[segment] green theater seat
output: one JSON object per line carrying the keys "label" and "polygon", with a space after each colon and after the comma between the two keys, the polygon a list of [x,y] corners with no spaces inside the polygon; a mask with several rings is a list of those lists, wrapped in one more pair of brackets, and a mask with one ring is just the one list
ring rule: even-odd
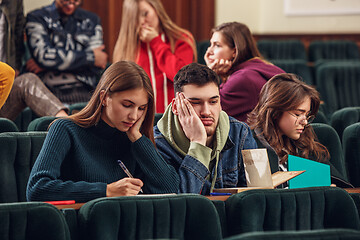
{"label": "green theater seat", "polygon": [[0,138],[0,203],[18,202],[22,202],[26,201],[26,188],[31,169],[42,147],[42,145],[46,136],[46,132],[14,132],[12,133],[1,133]]}
{"label": "green theater seat", "polygon": [[75,103],[70,105],[69,108],[69,115],[71,115],[78,112],[84,108],[87,104],[87,102],[78,102],[80,103]]}
{"label": "green theater seat", "polygon": [[309,45],[308,54],[309,52],[309,62],[315,62],[327,60],[360,60],[360,56],[359,49],[356,42],[347,40],[326,40],[322,41],[312,41]]}
{"label": "green theater seat", "polygon": [[340,138],[340,140],[342,140],[343,132],[345,128],[351,125],[360,121],[360,107],[347,107],[336,111],[332,114],[330,122],[331,126],[336,130]]}
{"label": "green theater seat", "polygon": [[28,107],[24,109],[14,121],[17,126],[19,130],[19,131],[23,132],[27,131],[28,126],[30,123],[30,122],[39,117]]}
{"label": "green theater seat", "polygon": [[220,222],[217,212],[212,202],[203,196],[191,194],[180,194],[178,195],[156,196],[138,196],[130,197],[102,198],[90,201],[81,207],[78,215],[80,231],[82,239],[93,240],[101,240],[105,239],[110,240],[120,239],[124,240],[143,239],[192,239],[203,240],[222,239]]}
{"label": "green theater seat", "polygon": [[210,45],[210,41],[208,40],[203,40],[205,41],[201,41],[196,43],[197,51],[197,62],[201,64],[206,65],[206,63],[204,59],[205,54],[207,50]]}
{"label": "green theater seat", "polygon": [[277,59],[278,60],[282,59],[293,60],[298,59],[306,61],[307,59],[306,53],[304,45],[300,40],[294,39],[287,39],[283,40],[275,39],[276,40],[270,39],[262,39],[257,41],[257,46],[261,54],[262,54],[265,59],[269,60],[273,60]]}
{"label": "green theater seat", "polygon": [[271,62],[282,69],[286,72],[295,74],[301,77],[304,82],[310,85],[315,85],[313,78],[312,72],[311,72],[310,68],[305,60],[293,60],[289,59],[285,60],[281,59],[283,60],[272,60]]}
{"label": "green theater seat", "polygon": [[346,128],[345,129],[343,133],[343,150],[345,155],[345,159],[348,171],[349,177],[349,181],[356,187],[360,187],[360,123],[356,123],[351,125]]}
{"label": "green theater seat", "polygon": [[282,189],[269,189],[249,190],[230,196],[226,201],[227,222],[229,235],[234,235],[248,232],[263,231],[282,231],[309,230],[341,228],[360,230],[360,222],[356,207],[353,200],[345,190],[334,187],[316,187],[316,188]]}
{"label": "green theater seat", "polygon": [[330,125],[318,123],[315,123],[311,124],[318,139],[320,143],[324,145],[328,150],[330,155],[330,162],[342,176],[343,176],[344,180],[348,180],[343,151],[341,142],[339,137],[337,133],[334,128],[333,129]]}
{"label": "green theater seat", "polygon": [[5,240],[70,240],[70,236],[68,228],[63,215],[57,208],[49,204],[31,202],[33,203],[12,203],[0,204],[0,239]]}
{"label": "green theater seat", "polygon": [[48,131],[49,125],[57,118],[53,116],[45,116],[43,117],[37,118],[30,122],[29,126],[28,127],[27,131]]}
{"label": "green theater seat", "polygon": [[320,230],[295,231],[278,231],[256,232],[246,233],[230,237],[224,240],[289,240],[287,239],[296,240],[354,240],[358,240],[360,235],[360,231],[347,229],[324,229]]}
{"label": "green theater seat", "polygon": [[6,118],[0,118],[0,133],[7,132],[17,132],[19,131],[15,123],[12,121]]}
{"label": "green theater seat", "polygon": [[326,105],[327,112],[325,113],[330,120],[331,114],[340,109],[347,107],[353,107],[360,106],[360,96],[359,92],[360,88],[360,61],[358,62],[332,62],[324,63],[316,67],[316,87],[320,94],[321,98]]}

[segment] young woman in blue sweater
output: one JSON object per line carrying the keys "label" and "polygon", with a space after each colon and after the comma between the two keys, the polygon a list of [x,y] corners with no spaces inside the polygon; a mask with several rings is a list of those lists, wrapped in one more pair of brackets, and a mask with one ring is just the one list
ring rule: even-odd
{"label": "young woman in blue sweater", "polygon": [[[121,61],[111,65],[104,73],[92,97],[86,107],[78,113],[68,118],[56,120],[51,126],[40,153],[32,169],[27,188],[27,200],[32,201],[71,200],[78,202],[84,202],[101,197],[136,195],[141,189],[145,193],[168,193],[177,192],[179,180],[175,170],[165,162],[154,147],[153,127],[154,113],[154,95],[149,78],[142,68],[133,62]],[[134,177],[130,179],[119,165],[118,160],[122,161]]]}

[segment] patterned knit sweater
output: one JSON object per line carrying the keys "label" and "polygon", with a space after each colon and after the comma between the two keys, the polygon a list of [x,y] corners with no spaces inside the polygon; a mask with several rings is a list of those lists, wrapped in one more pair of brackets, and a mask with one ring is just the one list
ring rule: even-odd
{"label": "patterned knit sweater", "polygon": [[27,189],[27,201],[75,200],[77,202],[84,202],[101,197],[105,197],[107,184],[117,181],[127,176],[118,164],[117,159],[122,160],[134,177],[141,179],[144,183],[143,189],[144,193],[169,193],[176,192],[179,187],[179,179],[175,170],[163,160],[150,140],[143,136],[132,144],[125,133],[109,126],[102,120],[95,126],[88,128],[82,128],[70,120],[64,119],[58,119],[50,128],[42,148],[30,174]]}

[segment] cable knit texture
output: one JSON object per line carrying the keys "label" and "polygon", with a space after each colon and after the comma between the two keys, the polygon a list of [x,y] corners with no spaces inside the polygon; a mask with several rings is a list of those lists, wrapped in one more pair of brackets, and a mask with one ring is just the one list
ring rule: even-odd
{"label": "cable knit texture", "polygon": [[27,190],[27,198],[29,201],[74,200],[77,202],[85,202],[97,198],[106,196],[106,190],[107,184],[117,181],[127,176],[118,164],[116,160],[121,159],[135,178],[141,179],[144,183],[143,191],[146,193],[167,193],[176,192],[179,186],[179,180],[175,170],[162,159],[149,139],[143,136],[135,142],[131,143],[126,134],[118,130],[107,125],[105,122],[101,121],[95,126],[88,128],[82,128],[70,120],[63,119],[59,119],[52,125],[46,138],[42,149],[32,169],[29,180]]}

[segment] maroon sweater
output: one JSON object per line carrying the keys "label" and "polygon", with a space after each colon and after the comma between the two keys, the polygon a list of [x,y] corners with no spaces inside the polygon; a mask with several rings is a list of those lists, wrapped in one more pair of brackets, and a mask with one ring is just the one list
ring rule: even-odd
{"label": "maroon sweater", "polygon": [[275,75],[281,73],[285,72],[277,66],[266,63],[258,58],[254,58],[238,65],[234,73],[230,75],[227,81],[220,86],[221,105],[223,110],[229,115],[241,121],[246,121],[248,113],[252,111],[258,102],[259,98],[259,94],[262,87],[266,82],[268,80]]}

